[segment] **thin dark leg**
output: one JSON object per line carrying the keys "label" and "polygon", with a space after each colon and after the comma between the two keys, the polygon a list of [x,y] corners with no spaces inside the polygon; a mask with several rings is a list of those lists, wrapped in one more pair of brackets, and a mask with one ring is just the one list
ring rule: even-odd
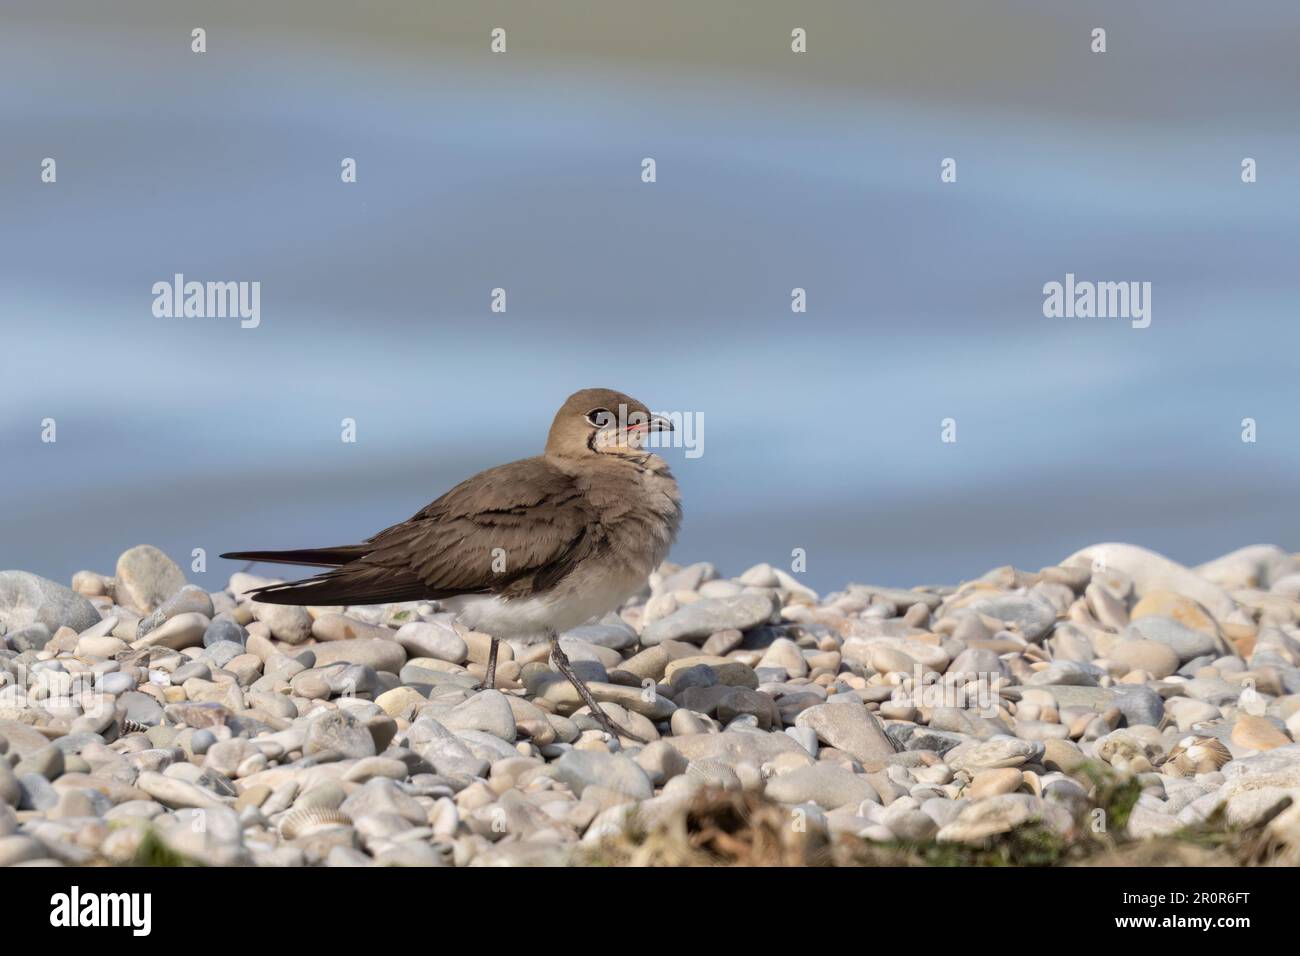
{"label": "thin dark leg", "polygon": [[619,728],[605,713],[586,686],[573,670],[567,656],[562,650],[557,633],[552,633],[547,636],[551,646],[551,657],[557,669],[574,687],[585,704],[590,708],[592,715],[608,733],[615,737],[625,737],[640,743],[646,743],[640,737],[624,729]]}
{"label": "thin dark leg", "polygon": [[483,684],[483,689],[494,689],[496,664],[498,652],[499,639],[491,637],[489,657],[485,678]]}

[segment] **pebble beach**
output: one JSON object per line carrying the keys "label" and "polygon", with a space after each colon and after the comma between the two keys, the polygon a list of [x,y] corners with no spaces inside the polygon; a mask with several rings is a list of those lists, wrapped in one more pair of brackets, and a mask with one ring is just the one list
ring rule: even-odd
{"label": "pebble beach", "polygon": [[562,647],[611,718],[641,740],[605,734],[549,660],[547,644],[501,644],[495,689],[482,688],[490,638],[464,628],[434,601],[359,607],[293,607],[250,602],[244,592],[276,579],[238,572],[219,588],[147,544],[124,551],[114,568],[78,572],[67,585],[14,569],[0,574],[0,865],[119,865],[148,862],[226,866],[357,866],[578,865],[597,862],[712,862],[700,822],[710,807],[730,807],[751,830],[760,820],[780,847],[775,862],[863,861],[876,847],[929,860],[1024,844],[1025,833],[1056,862],[1096,849],[1152,845],[1191,833],[1250,834],[1260,862],[1300,863],[1300,556],[1271,545],[1252,545],[1192,568],[1130,543],[1094,544],[1039,570],[998,567],[956,584],[898,588],[857,584],[820,596],[783,569],[762,563],[729,578],[711,564],[664,565],[620,612],[565,633]]}

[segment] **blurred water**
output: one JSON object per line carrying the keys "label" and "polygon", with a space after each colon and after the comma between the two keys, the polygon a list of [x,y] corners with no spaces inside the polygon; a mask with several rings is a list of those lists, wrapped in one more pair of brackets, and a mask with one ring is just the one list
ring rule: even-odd
{"label": "blurred water", "polygon": [[[345,4],[226,5],[127,3],[109,16],[84,4],[16,4],[0,13],[0,319],[1,563],[64,579],[81,566],[110,571],[119,551],[145,540],[173,553],[348,543],[405,517],[473,470],[538,452],[554,408],[575,388],[603,384],[705,419],[703,457],[670,452],[687,507],[676,560],[713,560],[729,573],[806,548],[810,584],[826,591],[853,579],[905,585],[967,578],[1001,562],[1036,568],[1096,540],[1131,539],[1191,563],[1260,539],[1298,548],[1295,258],[1300,212],[1295,6],[1264,2],[1242,19],[1211,4],[1101,5],[1113,51],[1089,59],[1086,17],[1064,5],[989,4],[979,20],[959,3],[819,7],[803,75],[782,51],[792,15],[779,4],[754,4],[743,21],[674,2],[657,11],[644,44],[617,31],[631,7],[579,5],[569,32],[525,3],[424,5],[391,1],[365,10]],[[1154,322],[1141,331],[1120,320],[1043,318],[1041,286],[1070,272],[1082,279],[1151,281]],[[262,326],[241,331],[236,320],[154,318],[150,286],[178,272],[191,279],[261,281]],[[485,54],[488,27],[511,26],[511,55]],[[209,54],[189,53],[189,28],[209,24]],[[938,184],[940,157],[958,157],[958,183]],[[1239,183],[1243,155],[1259,159],[1260,183]],[[339,183],[341,157],[358,158],[359,183]],[[38,182],[42,157],[59,160],[57,186]],[[487,311],[492,287],[508,288],[509,312]],[[809,313],[789,312],[793,286],[808,289]],[[655,156],[660,181],[640,183],[640,159]],[[341,418],[358,420],[358,444],[339,442]],[[1257,444],[1239,441],[1245,416],[1259,420]],[[58,420],[58,443],[39,442],[44,417]],[[206,579],[215,587],[233,567],[212,559]],[[957,419],[958,442],[938,441],[943,418]]]}

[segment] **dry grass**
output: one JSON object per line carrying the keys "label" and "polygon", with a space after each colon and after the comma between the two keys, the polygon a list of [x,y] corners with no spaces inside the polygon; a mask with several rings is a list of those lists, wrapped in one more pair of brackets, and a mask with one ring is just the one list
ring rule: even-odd
{"label": "dry grass", "polygon": [[[881,844],[846,835],[833,840],[813,828],[801,833],[792,827],[789,809],[750,794],[713,792],[702,794],[683,811],[648,829],[632,825],[625,833],[594,848],[583,848],[575,862],[582,865],[633,866],[1224,866],[1293,865],[1300,856],[1300,845],[1280,839],[1275,831],[1263,826],[1241,831],[1224,828],[1219,820],[1166,837],[1139,840],[1120,835],[1094,834],[1082,827],[1079,838],[1068,843],[1048,828],[1032,824],[995,837],[980,846],[933,842]],[[1129,801],[1130,793],[1121,787],[1110,794],[1121,806]]]}

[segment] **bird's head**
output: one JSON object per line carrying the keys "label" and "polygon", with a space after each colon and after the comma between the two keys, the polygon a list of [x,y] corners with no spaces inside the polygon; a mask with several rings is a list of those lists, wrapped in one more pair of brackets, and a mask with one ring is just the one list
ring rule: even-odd
{"label": "bird's head", "polygon": [[631,458],[644,458],[646,437],[652,432],[673,430],[673,424],[665,417],[653,415],[644,404],[621,392],[600,388],[582,389],[570,396],[556,414],[548,436],[546,455],[571,458],[595,454]]}

